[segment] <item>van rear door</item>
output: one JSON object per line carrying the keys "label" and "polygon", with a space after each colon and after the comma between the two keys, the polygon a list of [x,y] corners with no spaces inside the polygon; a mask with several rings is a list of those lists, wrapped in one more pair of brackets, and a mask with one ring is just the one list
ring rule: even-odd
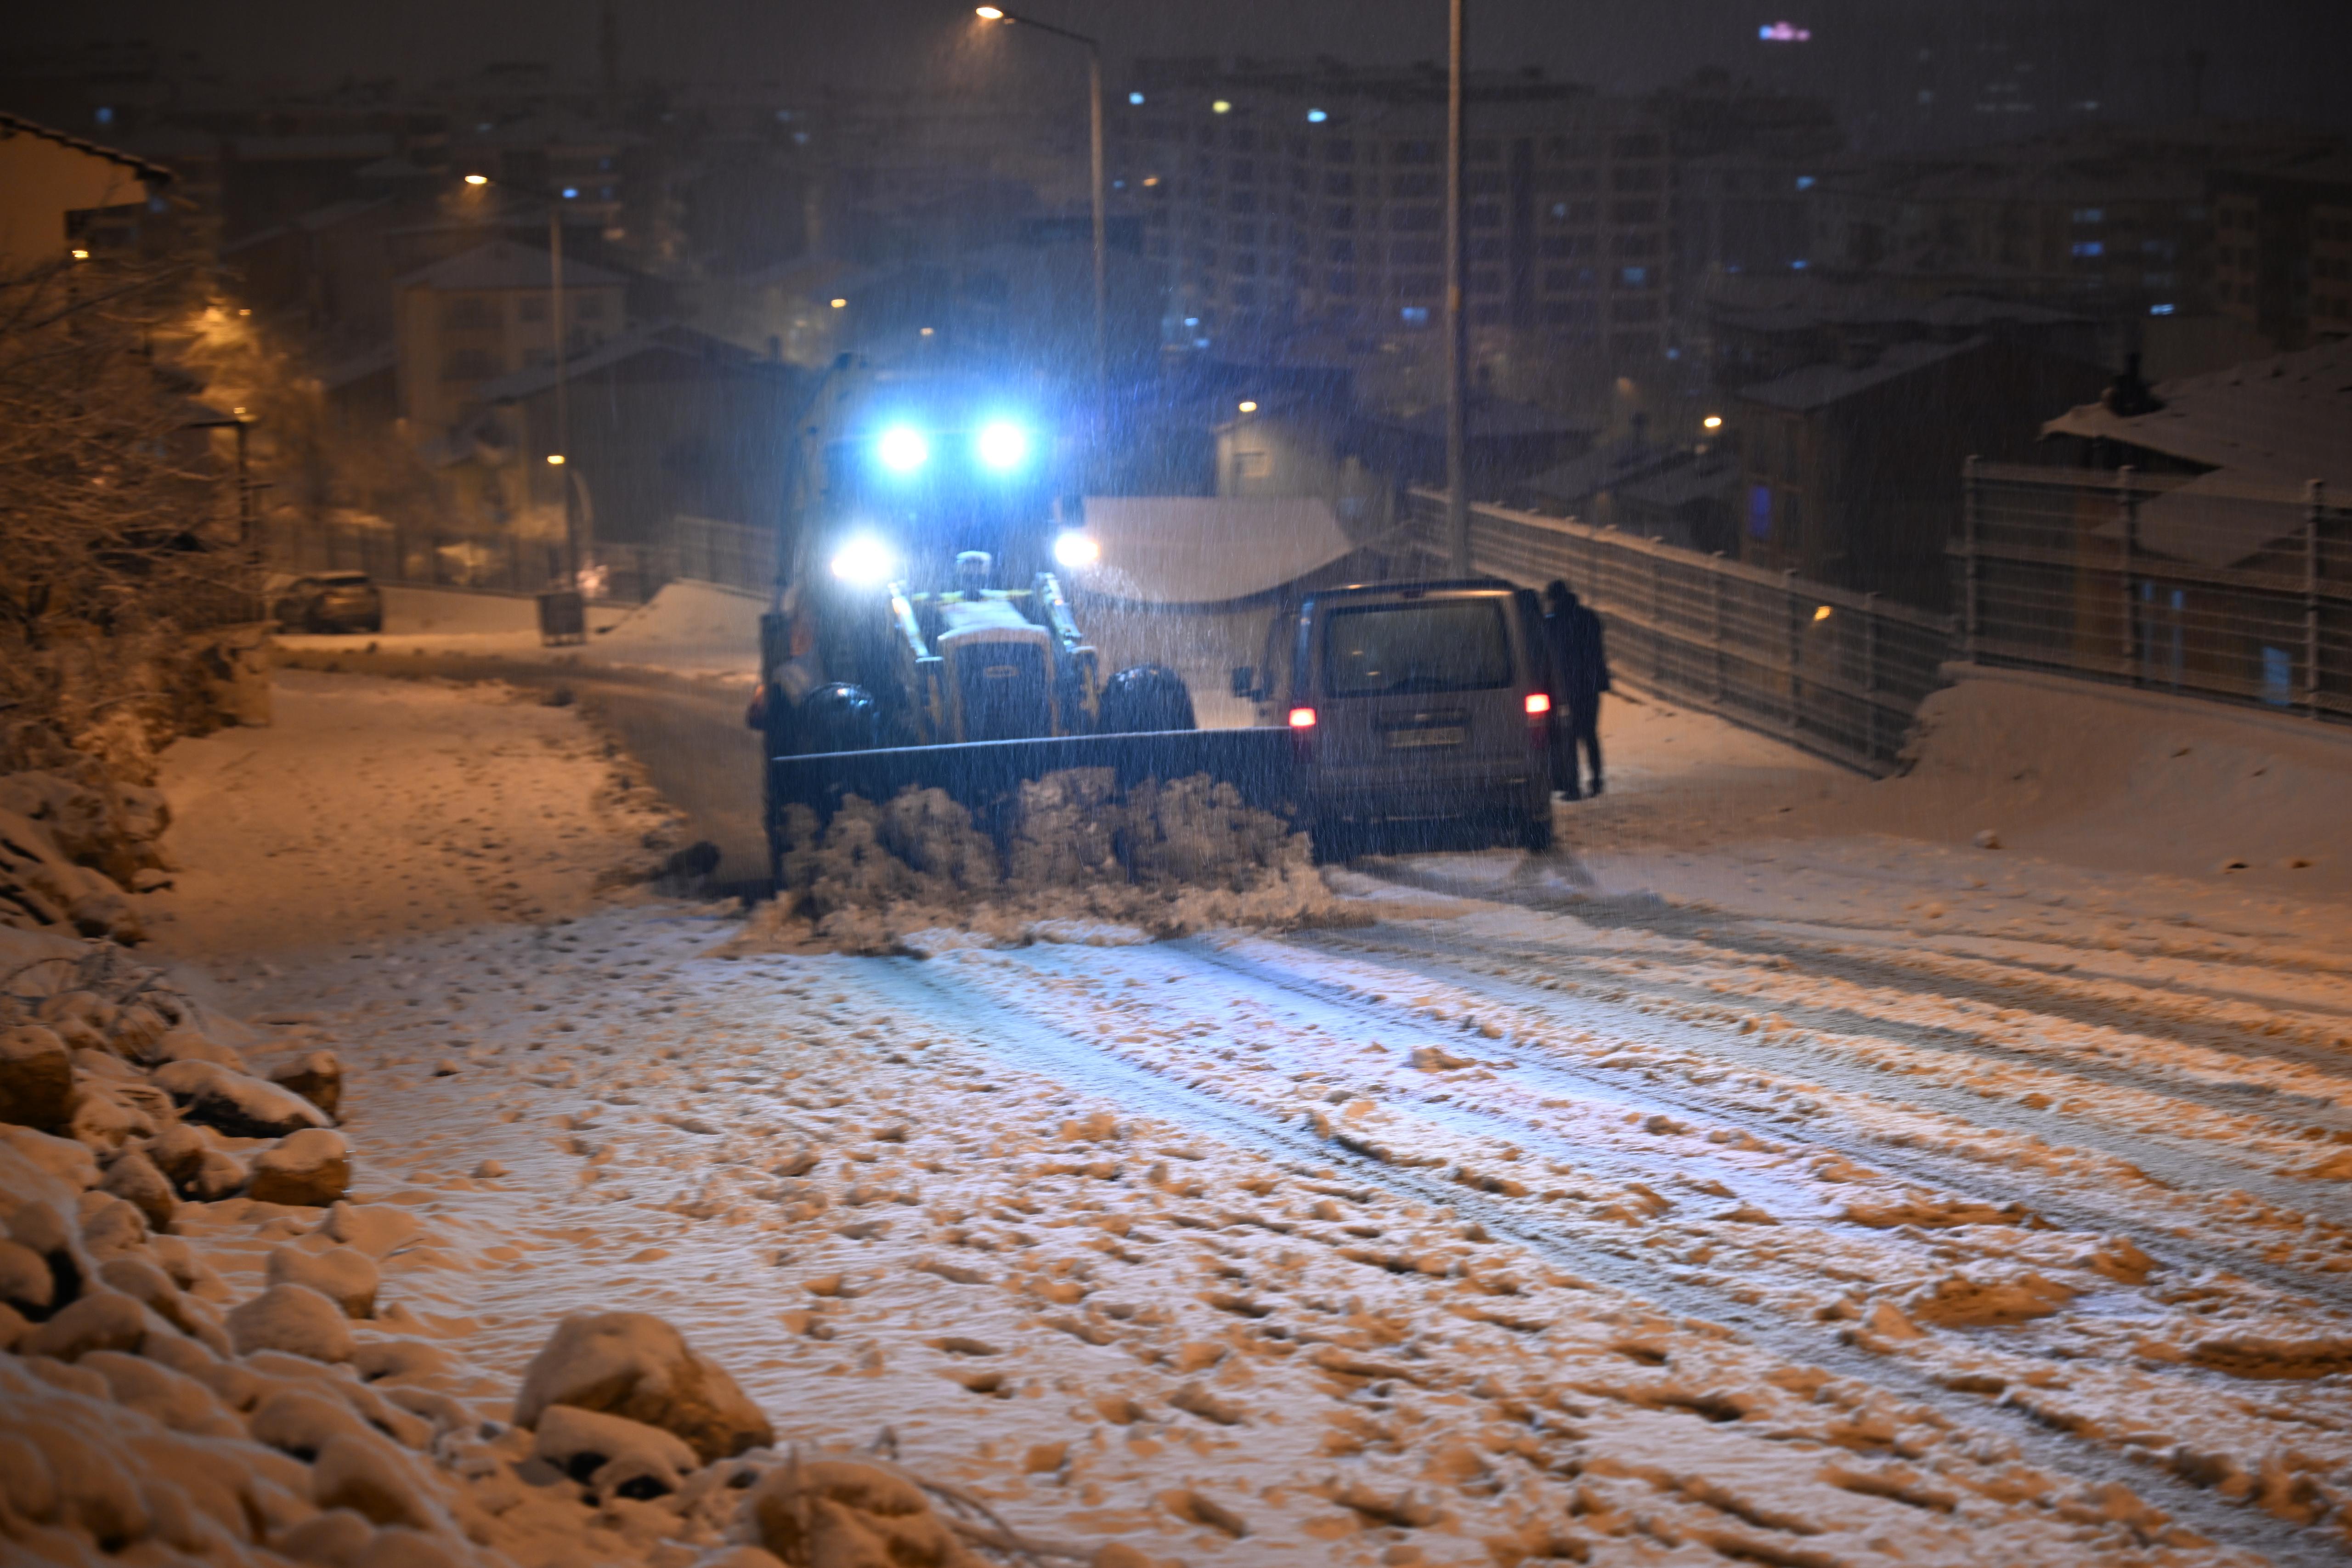
{"label": "van rear door", "polygon": [[1484,593],[1331,605],[1322,620],[1318,753],[1327,786],[1391,797],[1392,815],[1439,817],[1460,812],[1464,788],[1489,789],[1502,778],[1525,773],[1526,724],[1507,594]]}

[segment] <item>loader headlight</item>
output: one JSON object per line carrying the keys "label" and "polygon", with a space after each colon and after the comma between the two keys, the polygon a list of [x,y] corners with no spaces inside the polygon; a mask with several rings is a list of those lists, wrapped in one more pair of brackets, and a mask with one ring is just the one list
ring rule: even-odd
{"label": "loader headlight", "polygon": [[1070,531],[1062,532],[1055,538],[1053,547],[1054,557],[1061,566],[1073,570],[1091,565],[1099,560],[1100,551],[1097,542],[1083,532]]}
{"label": "loader headlight", "polygon": [[910,426],[900,426],[889,428],[881,435],[876,445],[876,455],[885,467],[898,473],[908,473],[921,467],[929,458],[929,445],[921,433]]}
{"label": "loader headlight", "polygon": [[868,587],[880,584],[889,577],[895,563],[892,552],[881,541],[871,536],[860,535],[848,540],[836,551],[830,563],[832,573],[837,579],[856,586]]}
{"label": "loader headlight", "polygon": [[1027,458],[1030,447],[1029,436],[1022,426],[1010,421],[1000,420],[982,425],[974,437],[974,451],[981,463],[989,468],[1002,472],[1019,467]]}

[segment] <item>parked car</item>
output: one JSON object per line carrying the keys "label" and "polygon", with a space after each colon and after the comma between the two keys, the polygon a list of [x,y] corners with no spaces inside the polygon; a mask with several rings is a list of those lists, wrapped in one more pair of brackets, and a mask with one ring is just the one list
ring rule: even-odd
{"label": "parked car", "polygon": [[1260,723],[1288,726],[1297,737],[1303,762],[1303,803],[1321,857],[1340,858],[1357,847],[1397,846],[1414,827],[1461,824],[1490,839],[1547,848],[1552,835],[1549,668],[1538,597],[1496,578],[1350,586],[1314,593],[1274,616],[1260,665],[1234,670],[1234,693],[1258,702]]}
{"label": "parked car", "polygon": [[271,616],[282,630],[307,633],[380,633],[383,626],[383,598],[378,587],[364,572],[322,572],[274,582],[268,594]]}

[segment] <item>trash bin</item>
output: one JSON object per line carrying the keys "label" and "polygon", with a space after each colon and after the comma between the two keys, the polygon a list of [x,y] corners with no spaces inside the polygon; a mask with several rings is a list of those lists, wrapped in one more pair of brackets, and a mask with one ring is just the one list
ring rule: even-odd
{"label": "trash bin", "polygon": [[541,593],[537,596],[540,634],[544,647],[584,642],[586,634],[584,595],[576,589],[559,589]]}

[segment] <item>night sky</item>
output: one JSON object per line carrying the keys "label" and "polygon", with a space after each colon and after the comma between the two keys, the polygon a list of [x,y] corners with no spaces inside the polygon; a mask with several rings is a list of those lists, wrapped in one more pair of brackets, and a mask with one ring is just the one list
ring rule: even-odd
{"label": "night sky", "polygon": [[[337,7],[325,18],[314,0],[218,0],[198,8],[173,0],[131,0],[97,7],[54,7],[15,20],[16,37],[37,48],[133,37],[197,53],[226,77],[298,86],[352,74],[431,82],[497,59],[553,59],[565,73],[588,78],[595,69],[595,0],[417,0],[396,5]],[[679,80],[777,81],[803,93],[823,81],[943,88],[1013,77],[975,51],[968,5],[937,0],[619,0],[625,75]],[[1982,0],[1473,0],[1474,56],[1482,64],[1529,66],[1629,90],[1654,86],[1709,63],[1743,72],[1788,65],[1755,41],[1757,25],[1785,18],[1813,27],[1822,76],[1833,78],[1841,32],[1873,16],[1905,25],[1969,15]],[[2164,112],[2191,48],[2209,55],[2204,101],[2210,111],[2342,123],[2352,118],[2342,86],[2352,47],[2352,6],[2336,0],[2084,0],[2096,17],[2113,98]],[[1334,55],[1362,63],[1393,63],[1442,55],[1444,0],[1034,0],[1038,16],[1101,35],[1116,57],[1140,54]],[[1034,61],[1010,67],[1033,79],[1043,67]]]}

